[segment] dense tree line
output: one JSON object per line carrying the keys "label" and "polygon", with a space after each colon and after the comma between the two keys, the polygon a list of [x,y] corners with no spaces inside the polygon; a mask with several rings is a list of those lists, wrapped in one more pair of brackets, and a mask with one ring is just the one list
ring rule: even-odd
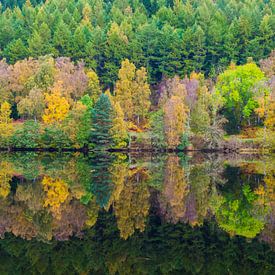
{"label": "dense tree line", "polygon": [[47,54],[51,54],[55,57],[65,56],[71,57],[73,61],[83,59],[88,67],[96,71],[105,87],[112,87],[117,79],[119,67],[122,61],[127,58],[138,67],[143,67],[147,69],[150,83],[155,83],[161,80],[163,76],[172,77],[176,74],[182,77],[194,71],[200,71],[207,75],[214,76],[223,70],[232,61],[242,64],[251,56],[256,62],[267,56],[275,46],[274,38],[275,22],[274,13],[275,9],[274,1],[245,1],[205,0],[201,1],[161,0],[145,0],[141,1],[125,0],[106,1],[102,0],[74,0],[28,1],[3,1],[0,16],[0,56],[12,64],[19,60],[30,56],[34,58]]}
{"label": "dense tree line", "polygon": [[83,62],[73,63],[70,58],[62,57],[54,59],[50,56],[44,56],[37,59],[25,59],[9,65],[4,60],[0,61],[0,147],[5,148],[9,147],[22,148],[83,148],[89,145],[97,149],[126,148],[133,133],[140,134],[142,139],[146,140],[146,134],[151,147],[162,149],[184,149],[191,144],[200,144],[200,148],[219,148],[225,133],[235,133],[248,127],[258,127],[257,134],[262,144],[270,148],[274,148],[274,70],[274,50],[269,58],[260,61],[261,67],[257,66],[251,59],[244,65],[231,64],[226,70],[219,74],[216,81],[207,78],[201,73],[192,72],[189,77],[181,78],[177,75],[172,78],[164,78],[157,86],[150,88],[148,81],[148,74],[145,67],[138,68],[127,59],[123,60],[112,92],[103,89],[98,76],[95,71],[84,66]]}

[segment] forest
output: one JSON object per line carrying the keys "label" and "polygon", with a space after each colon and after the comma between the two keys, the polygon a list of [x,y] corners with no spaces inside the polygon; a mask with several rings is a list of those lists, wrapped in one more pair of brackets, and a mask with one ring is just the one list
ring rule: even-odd
{"label": "forest", "polygon": [[271,0],[250,1],[196,0],[54,0],[45,1],[0,1],[0,148],[5,149],[17,148],[72,149],[132,149],[139,148],[149,150],[221,149],[256,148],[262,150],[275,150],[275,2]]}

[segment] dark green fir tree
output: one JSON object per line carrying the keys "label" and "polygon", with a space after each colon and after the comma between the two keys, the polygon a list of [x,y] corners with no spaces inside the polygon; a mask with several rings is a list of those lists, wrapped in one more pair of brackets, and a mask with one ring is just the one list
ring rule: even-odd
{"label": "dark green fir tree", "polygon": [[99,98],[94,107],[92,110],[92,123],[91,138],[91,142],[95,145],[96,149],[100,149],[100,150],[104,148],[108,149],[111,146],[112,142],[112,138],[110,134],[110,130],[112,127],[112,117],[113,109],[110,101],[108,96],[104,94],[101,94],[100,98]]}

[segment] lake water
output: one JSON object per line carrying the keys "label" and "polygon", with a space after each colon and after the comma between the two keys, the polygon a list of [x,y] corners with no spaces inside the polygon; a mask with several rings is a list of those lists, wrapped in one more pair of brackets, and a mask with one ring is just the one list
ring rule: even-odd
{"label": "lake water", "polygon": [[205,154],[197,153],[192,155],[162,154],[109,154],[105,153],[85,155],[78,153],[0,153],[0,274],[248,274],[275,274],[275,156]]}

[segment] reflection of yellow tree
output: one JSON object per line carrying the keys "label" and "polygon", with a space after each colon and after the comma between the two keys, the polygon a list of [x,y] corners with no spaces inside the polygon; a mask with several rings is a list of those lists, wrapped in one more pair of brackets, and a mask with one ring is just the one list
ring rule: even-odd
{"label": "reflection of yellow tree", "polygon": [[120,193],[119,199],[114,203],[115,214],[117,218],[117,222],[121,237],[126,239],[134,233],[135,229],[137,229],[143,232],[145,228],[145,222],[149,212],[149,191],[146,182],[148,175],[146,169],[133,169],[129,174],[128,180],[126,181],[123,189]]}
{"label": "reflection of yellow tree", "polygon": [[[268,159],[253,163],[249,167],[250,168],[249,172],[254,173],[259,173],[264,175],[263,183],[258,186],[254,193],[258,195],[257,203],[263,205],[273,206],[275,202],[275,159],[273,158],[268,158]],[[248,165],[246,165],[246,172],[247,170]]]}
{"label": "reflection of yellow tree", "polygon": [[5,162],[7,161],[2,161],[0,164],[0,197],[5,198],[9,195],[10,191],[10,183],[14,171],[12,166],[11,163]]}
{"label": "reflection of yellow tree", "polygon": [[50,178],[52,177],[45,176],[42,181],[43,188],[46,193],[46,197],[44,203],[44,207],[50,207],[51,211],[58,216],[60,213],[60,207],[62,203],[64,203],[69,195],[69,191],[66,183],[62,180],[58,178],[56,179]]}
{"label": "reflection of yellow tree", "polygon": [[122,192],[126,178],[128,174],[128,170],[127,163],[119,161],[114,162],[109,169],[109,171],[111,175],[112,182],[114,185],[113,193],[112,194],[107,205],[106,206],[106,210],[108,210],[112,203],[119,200],[121,192]]}
{"label": "reflection of yellow tree", "polygon": [[87,217],[88,217],[85,223],[88,228],[90,228],[94,226],[97,220],[98,217],[99,207],[100,209],[99,205],[96,204],[96,199],[94,196],[94,199],[90,201],[87,207]]}
{"label": "reflection of yellow tree", "polygon": [[45,196],[45,194],[41,185],[36,182],[34,182],[30,184],[19,185],[16,190],[16,193],[15,200],[20,202],[24,202],[27,206],[29,210],[36,212],[42,210],[43,210],[43,204]]}
{"label": "reflection of yellow tree", "polygon": [[261,239],[262,239],[266,242],[268,242],[274,249],[275,245],[274,220],[275,214],[275,159],[273,158],[261,163],[261,165],[258,165],[258,170],[259,168],[260,172],[264,174],[264,184],[260,185],[256,190],[257,195],[259,196],[258,199],[257,203],[261,205],[267,205],[270,209],[268,218],[267,219],[267,224],[266,224],[264,229],[261,234]]}
{"label": "reflection of yellow tree", "polygon": [[181,167],[179,162],[180,160],[178,156],[169,156],[167,161],[165,170],[164,187],[162,194],[160,203],[163,213],[169,221],[175,222],[179,221],[179,219],[184,217],[185,212],[186,208],[185,201],[188,194],[189,190],[186,180],[184,169]]}

